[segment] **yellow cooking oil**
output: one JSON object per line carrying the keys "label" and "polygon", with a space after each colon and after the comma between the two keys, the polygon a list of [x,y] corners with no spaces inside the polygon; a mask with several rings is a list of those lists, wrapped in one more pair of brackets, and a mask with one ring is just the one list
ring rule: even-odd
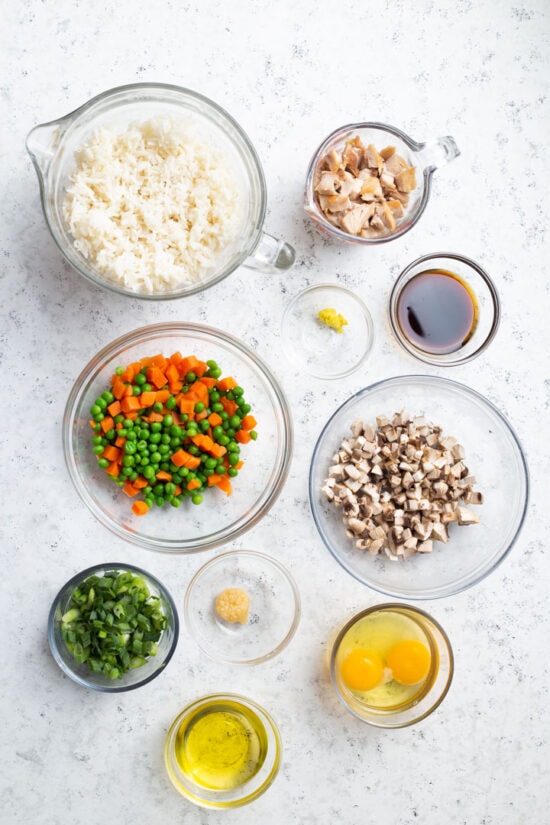
{"label": "yellow cooking oil", "polygon": [[254,711],[238,702],[213,700],[182,721],[175,739],[175,756],[182,772],[200,786],[213,790],[230,790],[245,784],[258,772],[264,762],[267,750],[267,735],[264,725]]}
{"label": "yellow cooking oil", "polygon": [[436,677],[438,668],[438,657],[437,648],[427,625],[418,614],[399,608],[385,608],[378,611],[369,612],[351,626],[341,640],[335,662],[338,679],[342,688],[351,692],[356,699],[373,709],[392,710],[403,709],[415,703],[428,692]]}

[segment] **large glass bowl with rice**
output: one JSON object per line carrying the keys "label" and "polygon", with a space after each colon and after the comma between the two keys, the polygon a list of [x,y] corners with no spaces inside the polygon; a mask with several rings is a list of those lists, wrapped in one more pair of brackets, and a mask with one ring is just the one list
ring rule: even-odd
{"label": "large glass bowl with rice", "polygon": [[179,298],[216,284],[240,265],[267,271],[289,268],[295,259],[291,246],[262,232],[267,202],[263,171],[254,147],[238,123],[216,103],[192,91],[172,85],[145,83],[116,88],[99,95],[63,118],[36,126],[27,136],[27,147],[39,179],[43,210],[49,229],[62,254],[80,274],[94,283],[122,294],[152,299]]}

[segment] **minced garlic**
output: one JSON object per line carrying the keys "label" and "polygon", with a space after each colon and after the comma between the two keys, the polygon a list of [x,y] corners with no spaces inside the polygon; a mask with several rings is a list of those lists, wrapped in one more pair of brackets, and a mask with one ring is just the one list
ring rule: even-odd
{"label": "minced garlic", "polygon": [[245,624],[248,619],[250,600],[248,593],[244,590],[240,588],[227,588],[218,595],[215,602],[215,608],[219,617],[232,624],[238,623]]}

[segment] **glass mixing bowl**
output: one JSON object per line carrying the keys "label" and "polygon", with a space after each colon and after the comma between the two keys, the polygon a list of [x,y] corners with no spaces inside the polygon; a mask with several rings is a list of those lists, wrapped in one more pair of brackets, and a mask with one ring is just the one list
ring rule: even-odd
{"label": "glass mixing bowl", "polygon": [[248,804],[265,792],[273,782],[280,767],[282,748],[280,733],[273,719],[258,703],[244,696],[230,693],[219,693],[202,697],[184,708],[172,722],[165,741],[164,758],[167,773],[176,790],[191,802],[203,808],[229,809]]}
{"label": "glass mixing bowl", "polygon": [[[344,706],[359,719],[377,727],[386,728],[398,728],[417,723],[428,716],[441,704],[451,685],[454,669],[454,660],[451,644],[443,628],[426,612],[406,604],[389,603],[372,606],[352,617],[340,630],[332,646],[330,661],[330,673],[333,686],[337,696]],[[393,617],[393,621],[406,622],[405,638],[410,637],[410,628],[414,626],[414,638],[420,639],[430,651],[431,665],[425,684],[417,691],[412,686],[410,699],[397,705],[389,703],[385,708],[382,703],[374,704],[364,692],[350,689],[342,676],[341,670],[344,657],[360,644],[361,631],[357,628],[374,619],[380,629],[379,634],[387,634],[385,639],[371,635],[369,642],[380,644],[382,650],[391,643],[386,617]]]}
{"label": "glass mixing bowl", "polygon": [[[53,121],[36,126],[28,135],[26,145],[39,179],[43,211],[50,231],[61,252],[77,271],[95,284],[122,294],[152,299],[177,298],[197,292],[218,282],[241,265],[267,272],[287,269],[293,264],[295,256],[293,248],[263,232],[266,204],[266,187],[262,168],[256,152],[248,137],[235,120],[223,109],[211,100],[191,90],[171,85],[151,83],[139,83],[111,89],[93,98],[70,114]],[[189,284],[161,287],[151,293],[139,285],[134,289],[113,280],[101,272],[76,248],[63,213],[63,203],[69,179],[75,168],[75,155],[98,129],[109,127],[120,129],[161,116],[186,121],[199,139],[210,144],[214,152],[222,152],[230,161],[238,182],[239,202],[235,206],[240,218],[232,240],[219,254],[214,264],[199,281]]]}
{"label": "glass mixing bowl", "polygon": [[[338,562],[355,578],[377,591],[402,599],[431,599],[451,595],[472,586],[493,571],[511,549],[522,527],[527,509],[529,482],[525,456],[516,435],[508,422],[494,405],[474,390],[454,381],[433,376],[409,375],[385,380],[359,391],[338,408],[323,428],[313,452],[309,478],[309,497],[314,520],[323,542]],[[447,543],[434,541],[433,552],[428,554],[416,553],[405,560],[393,561],[382,554],[374,556],[355,547],[354,540],[347,537],[341,511],[328,501],[321,491],[334,455],[343,439],[350,436],[352,422],[357,419],[375,426],[377,416],[390,416],[403,410],[412,416],[423,415],[435,425],[442,427],[445,435],[454,436],[464,449],[466,465],[477,480],[475,488],[483,493],[484,503],[474,509],[481,522],[467,526],[450,525],[450,537]]]}
{"label": "glass mixing bowl", "polygon": [[[63,442],[66,463],[72,480],[80,497],[96,518],[119,537],[146,548],[164,552],[183,553],[208,549],[233,540],[257,523],[276,501],[287,476],[293,451],[293,428],[288,404],[282,390],[266,364],[243,344],[225,332],[202,325],[164,323],[138,329],[122,336],[102,349],[86,366],[76,381],[67,401],[63,423]],[[169,506],[151,508],[145,516],[134,516],[131,507],[132,501],[112,482],[98,465],[93,450],[89,410],[95,399],[109,387],[116,367],[125,366],[141,358],[161,353],[169,355],[177,351],[185,355],[195,354],[199,359],[217,361],[225,376],[233,376],[243,388],[257,420],[258,439],[244,446],[241,453],[244,464],[233,484],[233,495],[227,496],[218,489],[208,490],[201,505],[194,505],[187,499],[178,510]]]}
{"label": "glass mixing bowl", "polygon": [[[166,588],[153,576],[140,568],[124,563],[106,563],[93,566],[73,576],[62,588],[53,601],[48,620],[48,640],[53,657],[63,672],[79,685],[101,692],[116,693],[132,690],[146,684],[163,672],[173,655],[177,644],[179,632],[179,621],[175,603]],[[129,670],[118,679],[109,679],[102,673],[93,672],[86,663],[78,664],[68,649],[62,636],[62,617],[66,612],[73,593],[83,582],[93,576],[101,577],[111,574],[115,571],[128,572],[144,580],[151,595],[156,596],[160,599],[162,610],[167,619],[167,625],[158,642],[157,655],[149,657],[141,667]]]}
{"label": "glass mixing bowl", "polygon": [[[248,550],[238,550],[222,554],[209,561],[195,574],[187,589],[184,608],[186,624],[201,649],[212,659],[237,664],[257,664],[275,656],[283,650],[295,634],[300,618],[300,599],[298,589],[291,575],[279,561],[264,554]],[[249,598],[249,612],[246,621],[230,623],[218,614],[215,605],[217,597],[227,589],[236,589],[245,593]]]}

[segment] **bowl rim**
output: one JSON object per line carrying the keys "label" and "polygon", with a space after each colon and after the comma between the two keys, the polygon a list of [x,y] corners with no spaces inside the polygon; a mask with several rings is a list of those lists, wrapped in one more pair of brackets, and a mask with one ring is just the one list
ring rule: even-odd
{"label": "bowl rim", "polygon": [[[330,656],[330,675],[333,689],[342,705],[354,716],[361,721],[371,726],[386,730],[404,728],[420,722],[430,715],[440,706],[450,689],[454,675],[454,654],[451,642],[447,633],[441,625],[431,614],[415,605],[411,605],[404,602],[383,602],[363,609],[353,615],[345,624],[341,626],[332,644]],[[338,686],[336,678],[336,658],[340,644],[347,632],[354,624],[365,616],[378,610],[404,609],[410,610],[414,613],[418,613],[434,625],[441,635],[445,644],[449,658],[449,672],[442,692],[431,706],[415,718],[408,721],[394,724],[383,724],[374,718],[367,719],[354,710],[346,701]],[[390,713],[386,716],[381,714],[379,718],[390,719]]]}
{"label": "bowl rim", "polygon": [[[104,693],[119,693],[131,691],[152,681],[164,670],[170,661],[176,649],[179,637],[180,622],[176,604],[170,593],[158,578],[144,569],[132,564],[121,562],[107,562],[93,565],[74,575],[60,588],[52,602],[48,616],[47,629],[48,642],[52,656],[60,669],[76,683],[83,687]],[[55,615],[61,597],[64,592],[74,588],[85,580],[101,571],[105,572],[116,570],[134,573],[150,581],[168,602],[173,616],[172,630],[173,634],[173,639],[165,657],[160,665],[148,676],[131,685],[121,685],[115,682],[111,684],[107,682],[103,684],[91,682],[81,677],[65,663],[60,654],[54,635]]]}
{"label": "bowl rim", "polygon": [[355,292],[349,288],[339,284],[323,282],[310,285],[296,293],[290,300],[284,309],[281,321],[281,329],[283,345],[283,349],[287,358],[289,357],[289,349],[287,345],[287,339],[284,333],[286,327],[290,322],[291,313],[301,298],[308,294],[312,294],[325,290],[333,290],[344,294],[357,304],[365,321],[366,329],[366,343],[364,351],[359,359],[343,371],[327,375],[318,370],[310,370],[303,367],[301,371],[316,379],[325,380],[335,380],[346,377],[356,371],[365,361],[372,350],[375,342],[375,330],[372,316],[364,300]]}
{"label": "bowl rim", "polygon": [[[281,766],[283,747],[280,729],[271,714],[258,702],[240,693],[226,692],[217,692],[203,695],[186,705],[174,718],[170,724],[164,742],[164,760],[166,771],[176,790],[183,796],[194,804],[207,809],[229,809],[241,807],[253,801],[264,793],[273,783]],[[273,755],[273,764],[264,782],[241,799],[227,801],[205,800],[185,790],[174,782],[172,763],[174,756],[172,744],[173,734],[185,716],[195,709],[199,709],[203,704],[217,700],[221,702],[225,701],[231,701],[238,705],[243,705],[263,717],[261,721],[269,724],[274,739],[275,751]]]}
{"label": "bowl rim", "polygon": [[[391,329],[400,346],[410,355],[426,364],[442,367],[451,367],[465,364],[476,358],[487,348],[494,338],[500,325],[501,311],[500,299],[495,284],[487,272],[476,261],[463,255],[450,252],[436,252],[420,256],[409,264],[401,271],[392,288],[388,304],[388,313]],[[460,356],[460,348],[454,352],[440,355],[424,351],[410,342],[403,334],[396,317],[398,300],[410,272],[420,264],[427,263],[438,258],[447,259],[465,264],[476,272],[489,290],[493,314],[490,328],[486,336],[472,353]],[[452,358],[448,356],[457,356]]]}
{"label": "bowl rim", "polygon": [[[225,552],[217,555],[202,565],[192,577],[187,587],[184,599],[184,619],[187,629],[201,651],[212,660],[235,665],[254,665],[262,663],[277,656],[290,642],[296,633],[301,617],[301,600],[300,593],[294,578],[286,566],[279,560],[263,552],[243,548]],[[262,561],[272,567],[276,567],[290,587],[294,600],[294,614],[292,622],[284,638],[271,650],[261,655],[249,659],[235,658],[223,655],[223,650],[219,653],[214,652],[210,646],[205,645],[197,635],[190,616],[191,610],[191,600],[193,588],[204,573],[224,560],[240,556],[251,557]]]}
{"label": "bowl rim", "polygon": [[[279,382],[265,361],[244,343],[232,335],[220,329],[202,324],[181,322],[163,322],[135,329],[120,336],[97,352],[80,372],[71,389],[64,410],[62,426],[62,437],[65,462],[72,482],[81,500],[96,519],[118,537],[144,548],[167,554],[188,554],[214,548],[234,540],[259,522],[275,503],[285,484],[293,458],[294,434],[290,405]],[[186,540],[183,547],[181,541],[155,541],[142,539],[138,531],[125,529],[108,516],[91,498],[77,468],[72,448],[73,438],[73,426],[77,405],[100,365],[121,350],[126,350],[133,345],[167,335],[178,331],[192,333],[220,340],[251,361],[267,381],[277,401],[280,414],[284,448],[279,450],[280,455],[277,464],[277,473],[269,493],[256,513],[244,523],[228,532],[227,528],[210,537],[210,541]]]}
{"label": "bowl rim", "polygon": [[[526,519],[530,495],[530,481],[528,464],[522,445],[513,427],[493,402],[471,387],[449,378],[426,374],[407,374],[394,376],[380,380],[359,390],[344,401],[330,416],[324,425],[318,437],[311,457],[308,480],[308,495],[311,514],[320,538],[335,560],[355,579],[371,589],[386,596],[417,601],[431,600],[457,594],[479,583],[497,568],[509,554],[518,539]],[[347,564],[333,548],[325,535],[315,502],[318,491],[314,490],[313,475],[319,450],[325,434],[332,423],[342,411],[356,400],[371,393],[381,386],[425,382],[436,384],[442,384],[456,392],[463,393],[486,406],[498,419],[509,433],[517,452],[524,475],[525,496],[517,527],[507,546],[489,568],[484,570],[474,578],[461,579],[457,585],[433,588],[420,593],[405,593],[390,587],[384,588],[368,581]]]}
{"label": "bowl rim", "polygon": [[[231,274],[251,255],[261,239],[267,211],[267,186],[265,176],[259,155],[246,131],[228,111],[210,98],[187,87],[159,82],[138,82],[109,88],[95,95],[80,105],[61,117],[38,124],[27,134],[25,143],[27,152],[30,156],[38,178],[42,210],[51,236],[64,259],[83,277],[95,286],[106,289],[116,294],[143,300],[173,300],[189,296],[210,288]],[[86,113],[110,98],[121,96],[156,92],[187,96],[212,109],[229,123],[241,138],[258,176],[259,192],[258,213],[255,220],[249,243],[242,252],[236,264],[205,282],[200,281],[180,289],[164,293],[141,293],[128,289],[123,286],[107,280],[94,272],[90,265],[86,269],[61,240],[54,226],[48,196],[51,186],[49,178],[49,162],[46,172],[41,167],[34,154],[29,147],[29,138],[36,129],[58,126],[62,129],[60,136],[61,141],[74,122]]]}
{"label": "bowl rim", "polygon": [[367,246],[385,243],[396,239],[404,235],[414,227],[425,211],[431,192],[431,181],[435,168],[431,166],[424,167],[422,171],[424,182],[424,190],[413,219],[403,222],[393,233],[375,238],[364,238],[360,236],[354,236],[340,229],[328,221],[320,209],[316,206],[313,191],[313,181],[317,164],[322,154],[332,142],[342,138],[348,133],[362,129],[371,129],[385,132],[400,139],[414,152],[419,152],[426,146],[425,142],[415,141],[399,128],[376,121],[366,121],[346,124],[332,131],[316,148],[311,158],[306,175],[305,196],[305,211],[318,221],[324,232],[340,241]]}

